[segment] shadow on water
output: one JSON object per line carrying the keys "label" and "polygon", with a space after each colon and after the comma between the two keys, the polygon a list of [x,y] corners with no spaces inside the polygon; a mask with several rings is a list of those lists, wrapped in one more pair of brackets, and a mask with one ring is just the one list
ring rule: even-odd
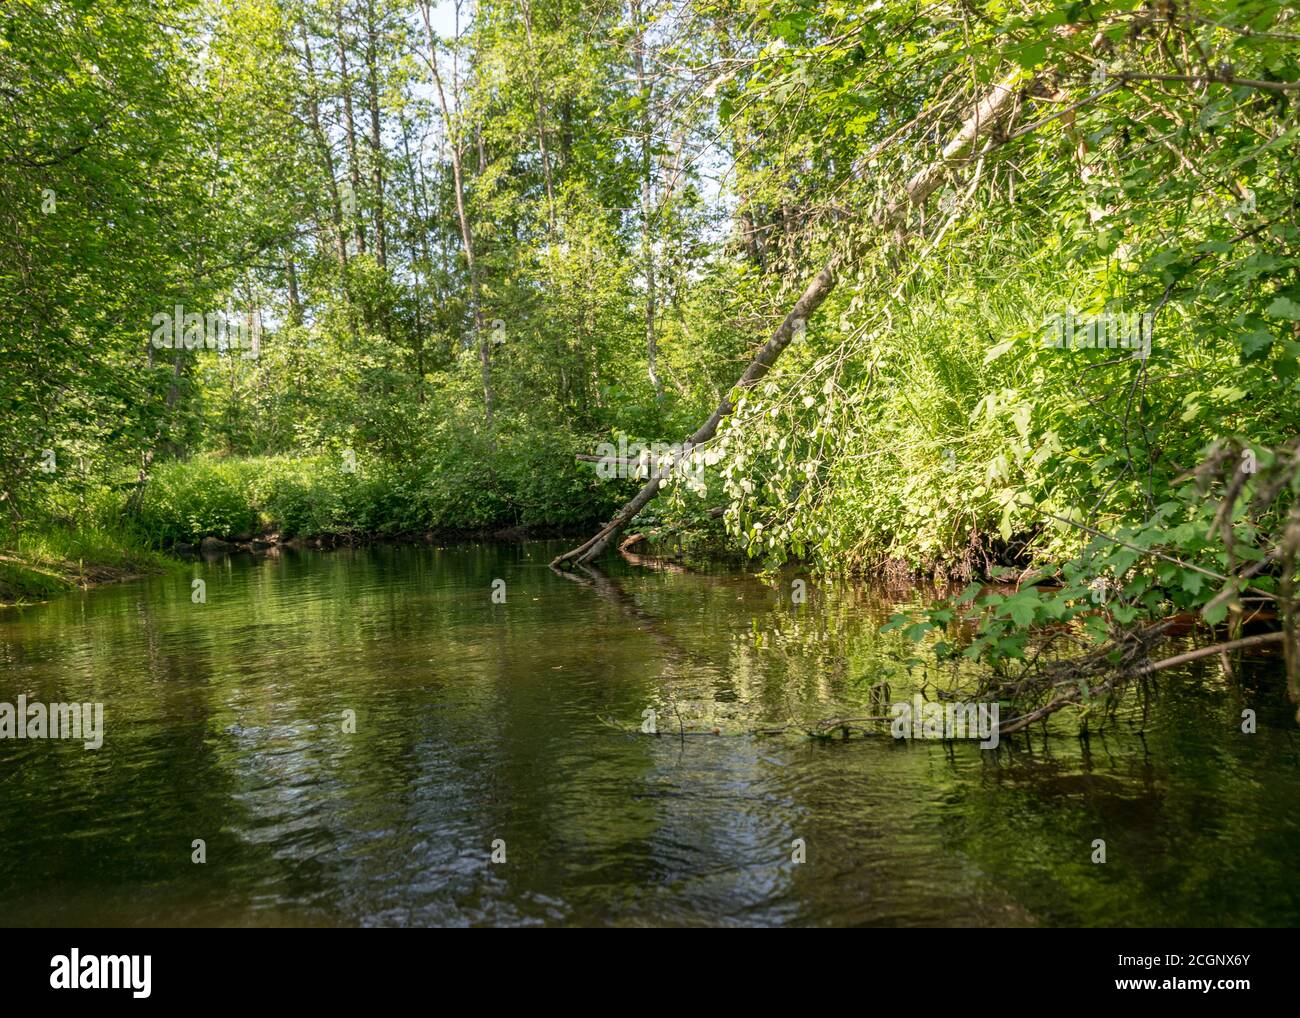
{"label": "shadow on water", "polygon": [[[926,675],[911,646],[876,627],[919,593],[810,584],[807,604],[791,605],[787,587],[724,572],[707,575],[635,569],[622,562],[569,578],[546,567],[558,547],[537,541],[523,545],[385,546],[195,563],[208,601],[192,603],[189,576],[157,577],[0,615],[0,701],[104,702],[106,734],[97,752],[68,741],[0,741],[0,921],[9,924],[451,924],[1292,925],[1300,920],[1300,768],[1294,730],[1275,669],[1263,664],[1231,684],[1203,666],[1162,677],[1145,725],[1136,707],[1089,740],[1037,732],[983,753],[972,743],[897,742],[887,737],[829,741],[748,734],[763,726],[867,711],[870,683],[889,675],[898,700]],[[647,709],[660,717],[659,738],[636,732]],[[1258,733],[1239,731],[1244,708],[1258,711]],[[1105,840],[1106,864],[1092,862],[1095,840]],[[495,579],[505,580],[505,604],[492,602]],[[206,863],[192,862],[196,838],[206,843]],[[718,737],[673,738],[686,727]]]}

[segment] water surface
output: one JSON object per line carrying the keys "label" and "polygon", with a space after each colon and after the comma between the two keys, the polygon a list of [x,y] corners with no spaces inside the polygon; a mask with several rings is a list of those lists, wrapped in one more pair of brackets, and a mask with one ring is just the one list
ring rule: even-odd
{"label": "water surface", "polygon": [[[875,628],[916,593],[811,584],[807,604],[791,605],[789,586],[736,575],[652,571],[609,560],[601,573],[570,580],[546,568],[556,545],[385,546],[195,563],[208,601],[192,603],[190,574],[155,577],[0,613],[0,701],[104,702],[106,738],[97,752],[72,742],[0,740],[0,922],[9,925],[221,924],[1296,925],[1300,908],[1300,754],[1276,664],[1247,665],[1232,684],[1212,665],[1161,676],[1145,720],[1137,706],[1085,743],[1068,726],[984,752],[972,743],[896,742],[886,735],[843,741],[749,734],[762,727],[870,712],[868,685],[889,676],[894,700],[907,695],[909,645]],[[647,708],[658,715],[658,738],[638,732]],[[1258,711],[1257,734],[1239,731],[1244,708]],[[1095,839],[1106,841],[1106,864],[1092,862]],[[910,670],[915,683],[937,678],[919,663]],[[192,862],[195,838],[206,842],[206,863]],[[496,579],[505,580],[505,604],[491,600]],[[505,863],[493,863],[493,842],[504,842]]]}

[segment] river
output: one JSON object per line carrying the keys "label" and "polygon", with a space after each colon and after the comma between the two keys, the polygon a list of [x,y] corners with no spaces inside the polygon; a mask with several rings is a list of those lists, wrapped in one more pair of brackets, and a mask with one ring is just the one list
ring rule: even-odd
{"label": "river", "polygon": [[[93,751],[72,740],[0,740],[0,923],[7,925],[591,925],[1297,925],[1300,916],[1300,756],[1278,666],[1260,663],[1228,683],[1212,661],[1160,676],[1145,719],[1136,699],[1113,724],[1081,741],[1066,724],[983,751],[974,742],[896,741],[887,735],[828,739],[752,733],[789,722],[871,713],[868,686],[886,676],[898,701],[933,668],[896,634],[878,634],[879,624],[923,593],[808,581],[806,603],[792,603],[790,577],[768,583],[742,574],[653,571],[611,558],[598,573],[567,579],[546,567],[558,545],[530,544],[388,545],[195,562],[190,573],[156,576],[0,613],[0,701],[104,703],[104,745]],[[1241,732],[1243,709],[1256,710],[1258,731]],[[205,601],[194,601],[193,579],[203,579]],[[651,710],[659,735],[643,734]]]}

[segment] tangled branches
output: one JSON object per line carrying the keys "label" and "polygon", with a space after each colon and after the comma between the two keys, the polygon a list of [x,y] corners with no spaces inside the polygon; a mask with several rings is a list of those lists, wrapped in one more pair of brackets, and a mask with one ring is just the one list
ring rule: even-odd
{"label": "tangled branches", "polygon": [[[1293,496],[1300,479],[1300,439],[1294,439],[1275,449],[1265,450],[1261,459],[1254,450],[1235,441],[1216,442],[1201,464],[1178,480],[1194,480],[1203,497],[1218,499],[1205,539],[1221,541],[1224,572],[1209,570],[1150,546],[1142,547],[1079,524],[1073,524],[1101,539],[1215,579],[1221,586],[1199,609],[1199,618],[1182,613],[1151,624],[1128,627],[1112,626],[1109,640],[1081,655],[1040,663],[1037,656],[1014,678],[995,677],[985,684],[984,695],[1011,702],[1019,713],[1001,724],[1002,734],[1012,734],[1067,707],[1090,709],[1097,704],[1112,712],[1124,688],[1156,672],[1207,657],[1218,656],[1227,674],[1230,654],[1267,645],[1282,644],[1290,700],[1300,702],[1300,605],[1294,579],[1300,563],[1300,505]],[[1227,640],[1152,661],[1152,651],[1190,622],[1205,621],[1215,630],[1224,611],[1228,612]],[[1282,629],[1242,636],[1246,601],[1253,603],[1250,618],[1263,623],[1280,621]],[[1249,545],[1239,543],[1236,526],[1248,520],[1257,539]]]}

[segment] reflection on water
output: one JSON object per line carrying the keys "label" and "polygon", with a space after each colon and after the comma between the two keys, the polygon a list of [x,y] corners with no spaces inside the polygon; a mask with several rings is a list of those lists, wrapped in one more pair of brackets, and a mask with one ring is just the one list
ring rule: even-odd
{"label": "reflection on water", "polygon": [[[812,586],[804,606],[750,577],[637,571],[618,561],[577,583],[545,567],[555,548],[542,542],[515,546],[379,547],[194,565],[207,584],[207,604],[191,603],[189,575],[155,578],[0,614],[0,701],[103,701],[106,736],[95,753],[69,742],[0,741],[0,922],[7,924],[612,924],[1293,925],[1300,921],[1300,754],[1275,666],[1259,666],[1230,686],[1212,666],[1162,677],[1145,726],[1137,710],[1084,743],[1065,728],[982,752],[972,744],[896,743],[886,736],[839,741],[748,735],[753,728],[869,711],[867,686],[888,675],[899,700],[910,646],[874,630],[898,603],[865,588]],[[659,712],[660,738],[634,734],[647,707]],[[1245,706],[1259,712],[1258,734],[1239,732]],[[1093,840],[1106,840],[1107,864],[1092,864]],[[506,604],[491,603],[494,578],[506,580]],[[195,838],[206,842],[206,864],[191,862]],[[505,841],[506,863],[491,862],[493,840]],[[806,844],[806,863],[791,862],[795,838]],[[356,734],[344,732],[345,711],[355,711]]]}

